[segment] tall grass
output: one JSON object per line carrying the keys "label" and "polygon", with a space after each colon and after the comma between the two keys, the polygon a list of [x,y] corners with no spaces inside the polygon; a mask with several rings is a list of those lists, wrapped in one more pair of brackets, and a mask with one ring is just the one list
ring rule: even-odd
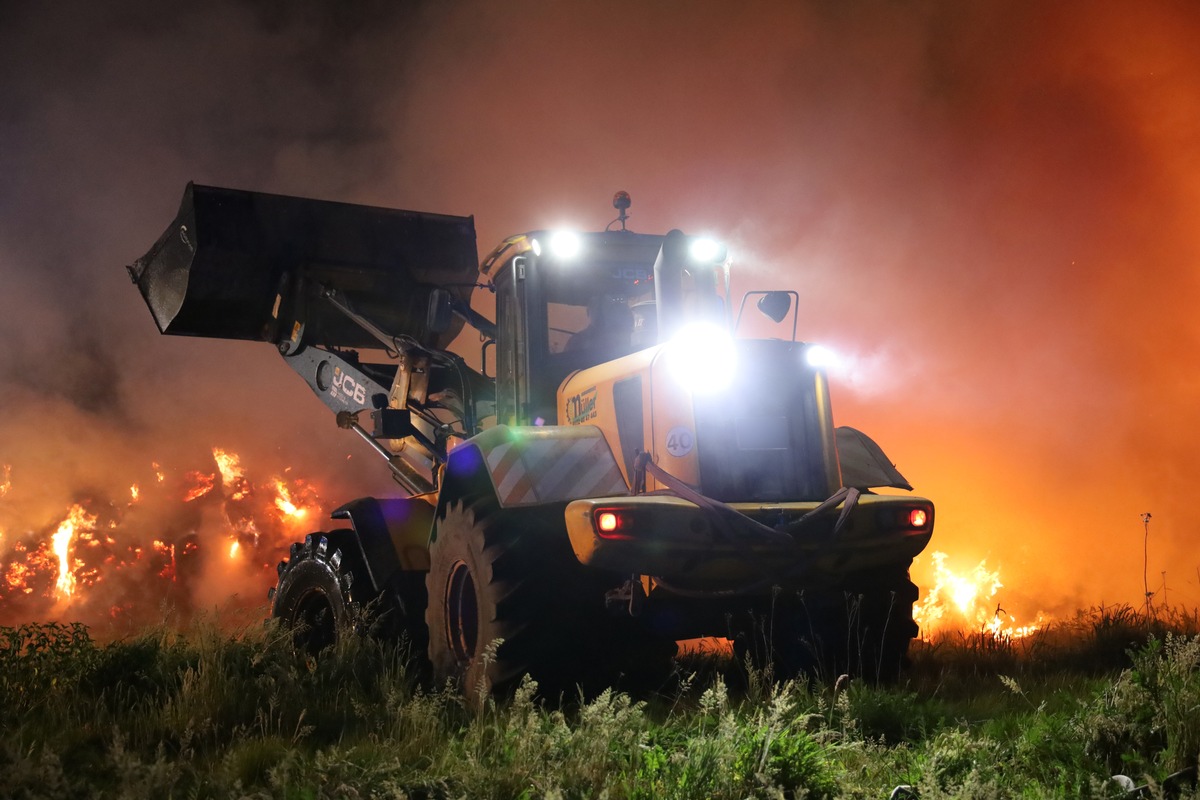
{"label": "tall grass", "polygon": [[[543,705],[529,681],[509,701],[475,707],[444,687],[424,685],[412,675],[403,648],[364,638],[349,639],[318,659],[299,659],[275,630],[256,627],[231,635],[203,622],[181,633],[160,627],[124,641],[99,645],[81,625],[42,624],[0,629],[0,797],[150,797],[667,798],[887,797],[896,785],[909,785],[922,797],[1121,797],[1124,791],[1110,779],[1118,773],[1151,785],[1200,761],[1200,639],[1190,618],[1150,621],[1124,609],[1101,609],[1031,640],[991,640],[965,635],[923,644],[899,684],[887,688],[854,681],[772,684],[762,673],[718,656],[682,661],[676,682],[653,696],[636,698],[615,692]],[[1180,796],[1200,797],[1194,787],[1183,787]]]}

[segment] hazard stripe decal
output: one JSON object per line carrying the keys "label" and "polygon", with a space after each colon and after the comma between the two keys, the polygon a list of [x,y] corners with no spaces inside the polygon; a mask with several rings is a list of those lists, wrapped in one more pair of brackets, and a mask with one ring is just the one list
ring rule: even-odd
{"label": "hazard stripe decal", "polygon": [[610,470],[615,471],[623,491],[625,486],[615,462],[610,455],[606,442],[600,438],[591,441],[585,440],[577,441],[556,466],[553,472],[544,475],[539,483],[539,490],[550,496],[565,496],[574,492],[575,487],[606,488],[612,485]]}
{"label": "hazard stripe decal", "polygon": [[499,500],[503,506],[526,505],[585,498],[628,494],[628,488],[606,441],[598,429],[587,433],[575,427],[570,436],[541,435],[525,437],[515,436],[510,441],[499,443],[487,451],[486,460]]}

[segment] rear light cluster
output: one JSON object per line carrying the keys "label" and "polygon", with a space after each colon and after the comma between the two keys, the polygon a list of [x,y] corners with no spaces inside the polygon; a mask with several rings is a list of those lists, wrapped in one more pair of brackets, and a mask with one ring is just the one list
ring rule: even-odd
{"label": "rear light cluster", "polygon": [[633,538],[634,516],[632,512],[627,509],[613,508],[598,508],[593,513],[593,525],[599,537],[603,539],[616,540],[628,540]]}
{"label": "rear light cluster", "polygon": [[878,519],[882,528],[895,530],[910,531],[926,530],[931,526],[933,519],[933,509],[927,505],[918,505],[896,508],[894,507],[881,511]]}

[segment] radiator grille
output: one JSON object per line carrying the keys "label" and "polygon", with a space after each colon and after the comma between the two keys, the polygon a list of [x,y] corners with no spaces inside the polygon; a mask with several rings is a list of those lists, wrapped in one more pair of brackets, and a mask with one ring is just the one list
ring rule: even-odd
{"label": "radiator grille", "polygon": [[832,430],[824,384],[804,361],[804,344],[769,340],[739,340],[737,378],[729,390],[712,395],[697,395],[694,401],[701,488],[706,495],[727,502],[775,502],[824,500],[838,487],[830,486],[826,459],[833,457]]}

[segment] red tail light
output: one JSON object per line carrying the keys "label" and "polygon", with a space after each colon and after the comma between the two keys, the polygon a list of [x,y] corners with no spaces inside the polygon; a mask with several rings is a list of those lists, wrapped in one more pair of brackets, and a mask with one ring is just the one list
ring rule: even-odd
{"label": "red tail light", "polygon": [[880,511],[877,517],[878,523],[884,530],[901,531],[926,531],[932,527],[934,515],[932,505],[913,505],[888,506]]}
{"label": "red tail light", "polygon": [[627,540],[632,538],[633,518],[632,513],[625,509],[600,508],[593,511],[593,524],[598,536],[603,539],[616,540]]}

